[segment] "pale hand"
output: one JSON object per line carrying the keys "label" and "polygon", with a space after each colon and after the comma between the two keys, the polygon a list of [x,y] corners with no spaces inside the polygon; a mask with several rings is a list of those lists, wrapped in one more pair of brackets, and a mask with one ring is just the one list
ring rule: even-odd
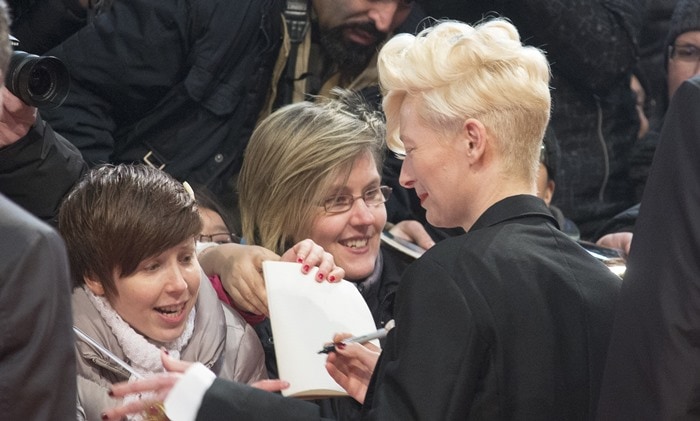
{"label": "pale hand", "polygon": [[[378,348],[370,343],[365,344],[353,343],[349,343],[342,347],[336,346],[335,352],[329,353],[326,362],[326,368],[331,377],[342,387],[347,391],[349,395],[359,402],[364,403],[365,396],[374,370],[381,352]],[[333,341],[337,343],[351,336],[350,334],[339,334],[334,337]]]}
{"label": "pale hand", "polygon": [[332,255],[311,240],[307,239],[299,242],[284,253],[281,257],[271,251],[259,246],[232,244],[224,244],[206,249],[199,258],[200,263],[208,275],[218,274],[222,281],[224,287],[237,306],[241,309],[255,314],[269,316],[269,312],[264,281],[262,274],[262,262],[266,260],[278,260],[302,263],[302,273],[308,273],[312,267],[319,267],[317,281],[337,282],[344,277],[344,270],[336,266]]}
{"label": "pale hand", "polygon": [[632,232],[617,232],[615,233],[607,234],[600,238],[596,243],[597,245],[610,248],[621,250],[625,253],[623,257],[626,259],[629,254],[633,236]]}
{"label": "pale hand", "polygon": [[415,220],[405,220],[394,225],[389,231],[394,236],[411,242],[427,250],[428,249],[435,245],[435,243],[421,223]]}
{"label": "pale hand", "polygon": [[[122,398],[129,394],[149,393],[153,395],[155,399],[133,401],[123,405],[107,409],[103,414],[102,420],[119,420],[128,415],[151,412],[158,406],[162,407],[162,403],[183,374],[193,363],[179,360],[169,357],[165,352],[161,350],[161,359],[167,372],[153,375],[137,381],[117,383],[112,386],[111,391],[113,397]],[[290,386],[288,382],[276,379],[274,380],[263,380],[253,383],[252,387],[272,392],[277,392]]]}
{"label": "pale hand", "polygon": [[27,105],[9,91],[5,86],[0,89],[0,94],[2,101],[2,108],[0,108],[0,147],[11,145],[26,135],[36,121],[37,115],[37,108]]}

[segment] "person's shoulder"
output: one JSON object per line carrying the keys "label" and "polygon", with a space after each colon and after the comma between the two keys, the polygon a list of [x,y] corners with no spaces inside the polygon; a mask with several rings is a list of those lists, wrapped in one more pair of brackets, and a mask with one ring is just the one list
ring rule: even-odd
{"label": "person's shoulder", "polygon": [[384,265],[392,267],[396,269],[400,274],[405,268],[416,260],[416,258],[407,254],[393,246],[389,245],[383,242],[380,247],[380,251],[384,260]]}
{"label": "person's shoulder", "polygon": [[232,339],[239,341],[244,337],[252,335],[257,337],[253,328],[237,311],[227,304],[223,302],[219,302],[222,308],[225,320],[227,340]]}
{"label": "person's shoulder", "polygon": [[235,10],[246,15],[253,12],[258,13],[262,12],[268,16],[273,14],[280,17],[286,6],[286,0],[186,0],[185,3],[190,3],[200,10],[214,10],[220,12],[227,12],[231,10]]}
{"label": "person's shoulder", "polygon": [[0,241],[5,242],[15,242],[21,239],[25,242],[31,242],[40,238],[45,239],[51,242],[60,242],[60,236],[53,228],[13,202],[9,199],[0,193],[0,228],[4,234],[0,237]]}
{"label": "person's shoulder", "polygon": [[479,254],[471,245],[467,234],[446,238],[441,240],[428,250],[418,259],[406,267],[404,272],[405,276],[401,278],[403,283],[405,278],[422,278],[429,274],[431,278],[447,281],[451,281],[451,274],[455,273],[455,268],[473,259],[478,259]]}
{"label": "person's shoulder", "polygon": [[696,75],[686,81],[688,84],[693,86],[695,90],[700,90],[700,74]]}
{"label": "person's shoulder", "polygon": [[[697,75],[682,82],[673,97],[672,102],[676,102],[693,101],[694,104],[700,96],[700,74]],[[680,98],[677,101],[676,98]]]}

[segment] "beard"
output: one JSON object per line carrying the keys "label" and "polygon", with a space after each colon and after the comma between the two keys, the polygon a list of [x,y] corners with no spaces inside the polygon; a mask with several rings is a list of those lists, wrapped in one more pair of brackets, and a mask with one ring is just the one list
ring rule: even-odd
{"label": "beard", "polygon": [[[371,22],[365,23],[345,24],[329,29],[321,29],[319,42],[324,53],[335,63],[342,74],[347,75],[355,76],[362,72],[376,52],[380,44],[387,38],[387,34],[376,29],[375,25]],[[374,37],[375,41],[369,45],[361,45],[345,39],[344,32],[347,29],[355,29],[363,31]]]}

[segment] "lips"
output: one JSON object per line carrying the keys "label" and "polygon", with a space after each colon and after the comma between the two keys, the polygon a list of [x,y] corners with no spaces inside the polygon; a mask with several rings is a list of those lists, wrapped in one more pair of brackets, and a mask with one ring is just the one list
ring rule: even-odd
{"label": "lips", "polygon": [[366,31],[359,29],[355,28],[351,28],[346,31],[346,36],[349,40],[353,42],[361,45],[368,46],[372,45],[377,42],[377,38],[372,34]]}
{"label": "lips", "polygon": [[367,246],[369,242],[369,238],[367,237],[363,237],[365,238],[359,238],[347,240],[339,241],[339,243],[345,247],[356,249],[359,248],[363,248]]}
{"label": "lips", "polygon": [[423,194],[419,194],[418,197],[422,206],[423,202],[427,199],[428,195],[427,193],[421,193]]}
{"label": "lips", "polygon": [[168,318],[176,318],[180,316],[186,307],[186,303],[177,304],[166,306],[154,307],[154,310]]}

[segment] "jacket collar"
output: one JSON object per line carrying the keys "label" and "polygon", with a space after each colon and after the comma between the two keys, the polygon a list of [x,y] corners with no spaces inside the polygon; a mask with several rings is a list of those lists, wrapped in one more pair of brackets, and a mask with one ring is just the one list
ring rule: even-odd
{"label": "jacket collar", "polygon": [[547,207],[543,200],[533,195],[523,194],[507,197],[497,202],[487,209],[477,220],[470,229],[469,232],[513,220],[534,217],[544,218],[550,222],[559,229],[559,224]]}

